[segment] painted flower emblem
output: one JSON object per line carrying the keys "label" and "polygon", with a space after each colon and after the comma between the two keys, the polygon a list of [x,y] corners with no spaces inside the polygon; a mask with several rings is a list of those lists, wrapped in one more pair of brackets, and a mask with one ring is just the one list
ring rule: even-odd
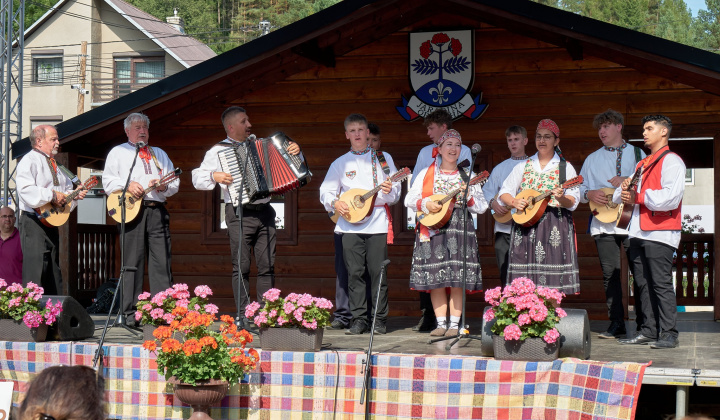
{"label": "painted flower emblem", "polygon": [[449,36],[447,34],[443,33],[436,33],[432,38],[431,42],[435,44],[443,44],[448,42],[451,40]]}

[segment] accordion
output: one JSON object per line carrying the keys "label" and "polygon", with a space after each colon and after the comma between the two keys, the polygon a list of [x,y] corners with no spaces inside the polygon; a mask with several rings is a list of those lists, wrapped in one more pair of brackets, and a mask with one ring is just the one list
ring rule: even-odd
{"label": "accordion", "polygon": [[[253,136],[236,146],[230,146],[218,153],[220,164],[223,171],[230,174],[233,178],[232,184],[228,186],[233,206],[238,206],[239,203],[246,204],[252,201],[298,189],[309,182],[312,175],[308,168],[302,152],[297,155],[290,155],[287,151],[291,139],[281,132],[277,132],[269,137],[257,139]],[[244,178],[244,186],[241,199],[239,190]],[[245,165],[245,170],[242,174],[243,165]]]}

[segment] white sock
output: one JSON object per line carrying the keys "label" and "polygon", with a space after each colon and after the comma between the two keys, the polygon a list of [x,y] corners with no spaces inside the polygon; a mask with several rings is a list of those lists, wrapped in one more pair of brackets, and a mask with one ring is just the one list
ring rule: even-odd
{"label": "white sock", "polygon": [[460,321],[460,317],[458,316],[450,316],[450,329],[458,329],[458,326]]}
{"label": "white sock", "polygon": [[444,318],[437,318],[437,327],[439,328],[443,328],[443,329],[447,328],[447,320]]}

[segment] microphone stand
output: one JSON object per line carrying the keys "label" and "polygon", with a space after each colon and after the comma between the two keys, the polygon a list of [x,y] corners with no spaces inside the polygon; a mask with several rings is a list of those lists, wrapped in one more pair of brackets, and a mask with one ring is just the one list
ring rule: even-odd
{"label": "microphone stand", "polygon": [[[462,294],[462,309],[460,322],[458,326],[458,332],[456,336],[444,337],[428,340],[428,344],[452,339],[452,342],[446,344],[445,349],[449,351],[461,338],[467,338],[482,341],[481,337],[470,335],[466,323],[466,303],[467,263],[467,248],[468,228],[467,223],[468,207],[468,202],[467,198],[469,193],[470,186],[468,185],[463,194],[463,202],[461,208],[462,212],[463,234],[462,246],[463,252],[462,271],[463,269]],[[470,173],[472,173],[477,155],[477,152],[472,152],[472,161],[470,165]]]}
{"label": "microphone stand", "polygon": [[[121,211],[120,238],[121,259],[122,263],[115,294],[114,294],[109,312],[106,320],[93,363],[93,368],[97,368],[98,362],[102,363],[104,355],[103,347],[110,320],[119,294],[120,297],[120,305],[122,305],[123,297],[123,286],[125,274],[127,272],[133,273],[137,271],[137,267],[125,266],[125,237],[126,231],[125,227],[126,217],[126,203],[125,199],[134,167],[139,153],[140,148],[136,143],[135,147],[136,153],[129,171],[127,179],[119,198]],[[118,315],[111,328],[117,326],[118,322],[120,327],[138,336],[142,333],[126,325],[126,318],[122,308],[120,308]],[[139,203],[135,205],[143,205]]]}
{"label": "microphone stand", "polygon": [[379,305],[380,295],[383,281],[386,281],[386,268],[390,261],[391,260],[384,260],[381,264],[380,280],[376,295],[373,313],[372,324],[370,330],[370,336],[368,349],[365,358],[362,362],[364,369],[363,376],[364,374],[363,385],[360,398],[360,404],[365,404],[365,419],[370,419],[370,404],[369,391],[371,376],[372,359],[371,361],[374,333],[374,329],[376,322],[377,312]]}
{"label": "microphone stand", "polygon": [[[241,176],[241,181],[238,187],[239,198],[236,210],[236,214],[239,224],[237,259],[238,273],[238,281],[242,286],[242,290],[246,299],[246,301],[249,305],[249,292],[245,284],[242,271],[242,255],[244,235],[243,232],[243,196],[245,185],[245,180],[248,160],[247,143],[247,138],[244,142],[233,145],[234,151],[239,162],[242,159],[238,150],[240,146],[245,148],[245,158],[242,163]],[[238,292],[236,297],[236,325],[240,328],[244,328],[240,321],[245,318],[245,314],[241,313],[240,302],[240,286],[238,285]]]}

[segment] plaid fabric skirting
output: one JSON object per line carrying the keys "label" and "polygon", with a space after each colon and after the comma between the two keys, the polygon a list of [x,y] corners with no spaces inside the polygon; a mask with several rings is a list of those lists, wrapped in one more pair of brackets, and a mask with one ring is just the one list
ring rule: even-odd
{"label": "plaid fabric skirting", "polygon": [[[416,290],[430,290],[448,287],[463,287],[463,262],[464,254],[462,250],[463,239],[462,216],[461,210],[457,208],[453,210],[450,221],[436,235],[432,236],[428,242],[420,242],[418,234],[416,238],[410,278],[410,288]],[[477,291],[482,289],[482,282],[481,269],[478,258],[478,245],[472,218],[468,213],[466,223],[468,231],[467,240],[467,267],[468,275],[466,281],[465,289],[469,291]]]}
{"label": "plaid fabric skirting", "polygon": [[518,277],[526,277],[532,279],[536,284],[556,289],[568,295],[577,294],[580,290],[575,231],[572,212],[564,208],[548,207],[538,223],[530,227],[524,227],[513,223],[511,235],[508,275],[509,281]]}

